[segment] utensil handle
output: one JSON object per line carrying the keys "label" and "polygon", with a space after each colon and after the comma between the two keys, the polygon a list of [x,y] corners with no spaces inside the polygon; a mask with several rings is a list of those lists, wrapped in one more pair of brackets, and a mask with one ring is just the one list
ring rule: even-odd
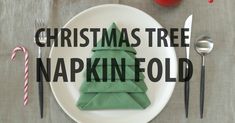
{"label": "utensil handle", "polygon": [[[189,81],[185,81],[184,88],[184,94],[185,108],[186,118],[188,118],[188,113],[189,99],[190,88]],[[186,67],[185,73],[185,77],[188,76],[188,68]]]}
{"label": "utensil handle", "polygon": [[39,101],[40,113],[40,117],[43,118],[43,76],[40,70],[39,69],[37,73],[39,77],[38,87]]}
{"label": "utensil handle", "polygon": [[205,65],[202,65],[201,68],[201,76],[200,91],[200,117],[203,118],[204,103],[204,99],[205,85]]}

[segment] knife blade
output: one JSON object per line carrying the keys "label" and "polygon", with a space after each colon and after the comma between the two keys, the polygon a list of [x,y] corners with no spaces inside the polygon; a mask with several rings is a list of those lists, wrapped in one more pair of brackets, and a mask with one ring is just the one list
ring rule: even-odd
{"label": "knife blade", "polygon": [[186,58],[189,59],[190,46],[191,34],[192,20],[193,15],[191,15],[186,19],[185,23],[184,28],[188,28],[189,30],[190,31],[186,31],[185,34],[186,35],[190,37],[186,39],[185,38],[185,43],[190,45],[187,47],[186,48]]}
{"label": "knife blade", "polygon": [[[190,31],[186,31],[185,34],[185,35],[189,37],[186,40],[185,38],[185,43],[189,45],[190,46],[186,47],[186,58],[189,59],[190,47],[191,33],[192,23],[192,19],[193,15],[191,15],[186,19],[185,23],[184,28],[188,28],[189,30]],[[189,81],[185,81],[184,88],[184,94],[185,110],[186,118],[188,118],[188,111],[189,101],[190,85]],[[188,70],[188,66],[186,63],[185,73],[185,77],[187,76],[189,71]]]}

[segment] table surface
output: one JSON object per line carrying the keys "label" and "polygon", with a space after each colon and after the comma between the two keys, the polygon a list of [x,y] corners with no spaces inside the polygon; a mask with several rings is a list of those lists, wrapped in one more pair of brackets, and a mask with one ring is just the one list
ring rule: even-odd
{"label": "table surface", "polygon": [[[176,27],[178,28],[183,27],[184,21],[190,14],[194,14],[193,22],[191,47],[199,35],[208,35],[212,37],[215,43],[213,52],[206,58],[206,81],[205,110],[204,119],[199,119],[199,91],[200,69],[200,56],[191,48],[191,59],[194,65],[194,73],[191,82],[191,90],[189,112],[189,118],[185,119],[184,106],[183,83],[177,83],[173,95],[169,102],[160,114],[150,122],[153,123],[225,123],[235,123],[235,78],[235,64],[235,49],[232,48],[235,46],[235,11],[234,13],[235,4],[235,0],[215,0],[213,4],[208,4],[206,0],[183,0],[179,6],[174,8],[164,8],[154,4],[152,0],[40,0],[36,1],[28,0],[0,0],[0,77],[0,122],[3,123],[65,123],[74,123],[74,121],[64,113],[57,103],[50,89],[49,84],[45,84],[44,97],[45,101],[44,116],[43,120],[39,118],[38,97],[38,89],[36,81],[35,62],[37,54],[37,46],[32,42],[34,24],[35,18],[44,18],[50,27],[62,27],[67,21],[80,12],[92,6],[109,3],[117,3],[132,6],[141,9],[153,17],[166,28]],[[18,45],[23,45],[29,49],[30,55],[30,71],[29,96],[30,104],[25,108],[22,103],[23,93],[23,60],[23,54],[18,54],[14,63],[10,62],[11,50]],[[177,56],[184,57],[185,53],[184,48],[176,48]],[[48,56],[49,48],[44,48],[43,52],[43,56]]]}

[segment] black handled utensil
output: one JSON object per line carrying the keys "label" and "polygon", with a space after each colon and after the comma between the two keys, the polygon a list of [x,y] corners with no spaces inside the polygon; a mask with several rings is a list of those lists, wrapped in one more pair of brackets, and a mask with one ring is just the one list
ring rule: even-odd
{"label": "black handled utensil", "polygon": [[[188,108],[189,104],[189,98],[190,88],[189,81],[185,81],[184,90],[184,96],[185,106],[185,110],[186,118],[188,118],[188,110],[189,106]],[[188,74],[188,69],[186,66],[185,75],[186,77]]]}
{"label": "black handled utensil", "polygon": [[205,66],[201,66],[201,75],[200,90],[200,117],[203,118],[204,103],[204,98],[205,84]]}
{"label": "black handled utensil", "polygon": [[[38,69],[37,70],[37,75],[39,78],[38,83],[38,87],[39,103],[40,113],[40,117],[43,118],[43,76],[42,72]],[[41,28],[46,28],[46,25],[43,19],[39,19],[35,20],[35,30],[34,28],[35,32],[34,30],[35,34],[37,30]],[[41,33],[40,32],[39,38],[38,36],[40,42],[45,44],[46,42],[46,32],[45,31]],[[41,58],[41,47],[38,47],[38,58]],[[38,68],[40,67],[38,66],[37,66]],[[40,65],[39,63],[38,65]]]}
{"label": "black handled utensil", "polygon": [[[185,32],[185,35],[189,36],[187,37],[189,38],[185,39],[185,43],[189,45],[187,48],[186,46],[186,58],[189,59],[190,45],[191,35],[192,22],[192,18],[193,16],[191,15],[186,19],[184,27],[186,29],[188,29],[188,32]],[[189,101],[189,91],[190,85],[189,81],[185,81],[184,88],[184,96],[185,110],[186,118],[188,117],[188,113]],[[185,74],[185,78],[188,74],[188,66],[186,66]]]}
{"label": "black handled utensil", "polygon": [[202,61],[201,64],[201,74],[200,91],[200,117],[203,118],[204,105],[204,101],[205,85],[205,56],[209,54],[212,51],[213,47],[213,43],[211,38],[206,36],[204,36],[200,38],[196,41],[195,46],[195,48],[199,55],[200,53]]}
{"label": "black handled utensil", "polygon": [[[37,71],[37,76],[39,77],[38,86],[39,101],[40,113],[40,117],[43,118],[43,77],[41,72],[38,68]],[[40,65],[39,63],[38,65]],[[39,69],[39,66],[38,67]]]}

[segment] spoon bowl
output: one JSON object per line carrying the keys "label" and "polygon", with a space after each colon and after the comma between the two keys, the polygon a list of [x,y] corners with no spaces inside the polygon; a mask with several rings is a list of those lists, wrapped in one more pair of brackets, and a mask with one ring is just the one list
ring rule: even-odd
{"label": "spoon bowl", "polygon": [[196,41],[195,46],[195,48],[198,54],[201,54],[199,55],[205,56],[209,54],[212,50],[214,45],[211,38],[206,36],[204,36],[200,38]]}

